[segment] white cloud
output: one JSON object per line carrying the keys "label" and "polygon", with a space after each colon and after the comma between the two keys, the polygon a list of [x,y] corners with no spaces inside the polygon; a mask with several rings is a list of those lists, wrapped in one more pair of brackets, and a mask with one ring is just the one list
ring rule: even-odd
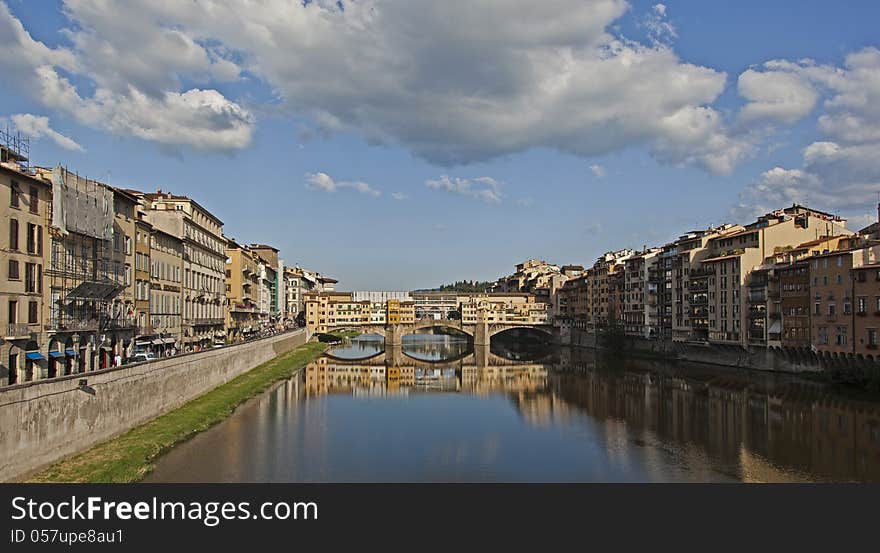
{"label": "white cloud", "polygon": [[818,118],[822,139],[808,145],[803,151],[803,162],[800,168],[792,169],[777,167],[766,172],[742,192],[737,212],[752,214],[796,202],[858,218],[851,226],[856,229],[866,210],[870,211],[880,191],[880,165],[877,161],[880,150],[880,49],[867,48],[847,56],[843,67],[820,66],[809,60],[798,61],[774,60],[764,64],[765,70],[757,83],[766,78],[778,85],[765,88],[764,99],[746,105],[743,112],[746,117],[758,117],[792,122],[805,116],[818,106],[821,112]]}
{"label": "white cloud", "polygon": [[760,119],[770,119],[790,123],[796,122],[812,112],[819,98],[818,92],[808,80],[797,73],[774,71],[766,71],[760,72],[750,68],[740,75],[738,81],[738,92],[747,102],[739,114],[744,121],[752,121]]}
{"label": "white cloud", "polygon": [[502,196],[500,189],[500,184],[494,179],[490,177],[480,177],[472,179],[462,178],[451,178],[444,174],[440,179],[426,181],[425,184],[428,188],[440,190],[471,197],[489,203],[497,203],[501,202]]}
{"label": "white cloud", "polygon": [[526,197],[524,198],[520,198],[516,200],[517,205],[521,206],[522,207],[530,207],[534,205],[534,199],[530,197]]}
{"label": "white cloud", "polygon": [[650,13],[645,17],[644,24],[647,29],[649,38],[656,44],[667,44],[678,37],[676,29],[667,18],[667,6],[661,3],[653,5]]}
{"label": "white cloud", "polygon": [[598,164],[590,165],[590,169],[594,176],[598,178],[604,178],[606,175],[606,171],[604,167]]}
{"label": "white cloud", "polygon": [[[160,30],[145,26],[138,30],[134,21],[123,17],[112,17],[119,27],[114,29],[114,42],[96,40],[91,26],[102,15],[108,17],[121,11],[101,10],[99,5],[85,1],[68,1],[65,9],[81,26],[76,30],[67,32],[74,45],[73,49],[51,48],[33,39],[18,19],[12,15],[5,3],[0,2],[0,44],[5,54],[0,60],[0,71],[9,77],[8,82],[47,107],[69,115],[82,124],[120,135],[135,136],[167,146],[186,145],[205,150],[234,150],[250,145],[255,119],[248,111],[216,90],[193,88],[180,91],[178,73],[198,82],[192,50],[196,45],[191,38],[169,30],[162,38],[158,36]],[[202,67],[211,78],[231,77],[233,73],[224,62],[216,61]],[[160,44],[144,42],[154,31]],[[91,94],[83,95],[79,89],[89,89],[91,84]],[[84,13],[94,17],[88,20],[79,16]]]}
{"label": "white cloud", "polygon": [[45,116],[38,116],[31,114],[15,114],[11,116],[11,120],[16,129],[23,134],[31,138],[36,139],[44,137],[48,138],[60,147],[67,150],[83,152],[86,151],[82,146],[72,139],[58,132],[50,127],[49,118]]}
{"label": "white cloud", "polygon": [[401,201],[407,199],[408,199],[408,195],[402,192],[392,192],[391,197],[395,200]]}
{"label": "white cloud", "polygon": [[[74,22],[66,32],[72,48],[49,49],[18,28],[0,70],[13,67],[28,77],[21,85],[45,105],[72,115],[85,124],[168,144],[190,144],[203,149],[237,149],[249,145],[255,121],[247,109],[208,86],[246,76],[265,82],[287,112],[310,122],[314,132],[356,131],[373,143],[399,144],[425,159],[443,165],[467,163],[541,147],[588,157],[646,143],[663,163],[694,163],[714,172],[728,172],[747,149],[729,131],[712,105],[724,89],[726,74],[682,61],[666,43],[676,35],[662,3],[652,9],[652,45],[642,45],[608,32],[629,7],[625,0],[470,1],[460,0],[367,0],[344,3],[344,10],[334,2],[207,0],[196,2],[158,2],[151,0],[64,0],[64,13]],[[694,132],[674,121],[697,113],[713,122],[699,127],[699,148],[694,152]],[[63,69],[95,89],[85,97],[58,71]],[[21,25],[3,6],[0,25]],[[182,111],[185,124],[176,124]]]}
{"label": "white cloud", "polygon": [[332,193],[347,188],[352,189],[360,193],[377,197],[381,196],[381,191],[373,188],[367,183],[359,181],[336,181],[326,173],[320,172],[306,174],[306,187],[313,190],[317,190]]}

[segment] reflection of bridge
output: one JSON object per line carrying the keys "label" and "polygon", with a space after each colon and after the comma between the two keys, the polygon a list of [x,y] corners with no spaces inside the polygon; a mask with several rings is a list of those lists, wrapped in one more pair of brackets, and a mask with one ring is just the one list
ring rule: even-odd
{"label": "reflection of bridge", "polygon": [[488,367],[519,366],[525,363],[532,363],[537,364],[551,362],[552,353],[548,352],[544,357],[527,362],[520,360],[512,360],[492,353],[488,345],[479,346],[475,345],[473,349],[457,357],[434,360],[421,359],[410,355],[404,351],[401,345],[389,345],[385,350],[368,357],[354,359],[337,357],[328,351],[323,355],[335,361],[366,366],[400,366],[404,365],[425,368],[433,368],[438,366],[453,367],[459,368],[463,366]]}
{"label": "reflection of bridge", "polygon": [[471,338],[475,346],[488,346],[492,336],[514,329],[529,329],[538,331],[548,335],[552,340],[558,338],[556,329],[552,325],[531,323],[478,321],[474,323],[465,323],[460,321],[427,319],[423,319],[412,323],[361,325],[352,327],[364,333],[381,335],[385,338],[386,346],[394,346],[402,344],[402,336],[436,328],[454,329],[465,334]]}
{"label": "reflection of bridge", "polygon": [[492,391],[519,392],[543,390],[547,385],[547,365],[518,363],[506,366],[481,367],[459,363],[438,368],[438,364],[409,359],[399,366],[377,364],[373,361],[347,362],[338,362],[323,356],[317,361],[309,364],[305,370],[305,391],[310,395],[372,391],[382,393],[396,393],[403,390],[416,391],[467,391],[480,394]]}

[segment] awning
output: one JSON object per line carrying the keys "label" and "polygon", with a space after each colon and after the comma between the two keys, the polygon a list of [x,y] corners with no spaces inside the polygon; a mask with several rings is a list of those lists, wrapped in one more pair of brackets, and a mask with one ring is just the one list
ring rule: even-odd
{"label": "awning", "polygon": [[153,341],[149,340],[137,340],[135,343],[135,345],[151,345]]}
{"label": "awning", "polygon": [[51,358],[59,358],[64,357],[64,353],[57,351],[51,351],[50,350],[49,355]]}
{"label": "awning", "polygon": [[78,352],[74,349],[67,349],[66,348],[65,353],[67,356],[77,356],[78,354]]}
{"label": "awning", "polygon": [[772,323],[770,327],[768,332],[771,333],[780,333],[781,331],[781,322],[777,320]]}
{"label": "awning", "polygon": [[159,338],[161,339],[154,339],[152,342],[153,345],[160,345],[164,343],[163,339]]}
{"label": "awning", "polygon": [[66,295],[68,300],[107,300],[111,299],[117,295],[122,291],[124,287],[113,283],[87,282],[83,282]]}
{"label": "awning", "polygon": [[45,359],[45,357],[38,351],[33,351],[29,352],[26,352],[26,358],[32,360],[38,360]]}

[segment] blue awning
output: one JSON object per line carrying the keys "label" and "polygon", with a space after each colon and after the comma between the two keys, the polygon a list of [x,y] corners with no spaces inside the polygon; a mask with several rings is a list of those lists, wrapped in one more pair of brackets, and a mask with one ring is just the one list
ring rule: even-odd
{"label": "blue awning", "polygon": [[74,349],[67,349],[66,348],[65,353],[67,356],[77,356],[78,354],[78,352]]}
{"label": "blue awning", "polygon": [[49,355],[51,358],[59,358],[64,357],[64,353],[56,351],[51,351],[50,350]]}
{"label": "blue awning", "polygon": [[29,352],[26,352],[26,358],[32,360],[36,360],[45,359],[45,357],[38,351],[33,351]]}

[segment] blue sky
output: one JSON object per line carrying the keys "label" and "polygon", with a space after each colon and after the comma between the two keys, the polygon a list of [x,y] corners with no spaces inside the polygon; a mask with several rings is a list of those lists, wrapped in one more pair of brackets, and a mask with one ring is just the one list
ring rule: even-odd
{"label": "blue sky", "polygon": [[225,221],[226,234],[240,241],[274,243],[289,264],[298,263],[335,276],[345,289],[406,289],[428,287],[463,278],[494,279],[528,257],[586,265],[606,249],[662,244],[688,229],[724,222],[745,222],[758,213],[798,201],[850,217],[854,228],[872,222],[880,181],[876,152],[880,151],[880,43],[877,37],[878,2],[758,2],[646,2],[555,0],[541,3],[372,0],[354,3],[312,2],[307,5],[269,0],[256,9],[231,0],[179,3],[125,2],[126,18],[120,1],[0,2],[0,43],[8,54],[0,63],[3,123],[33,137],[31,161],[45,166],[58,163],[113,185],[191,195]]}

